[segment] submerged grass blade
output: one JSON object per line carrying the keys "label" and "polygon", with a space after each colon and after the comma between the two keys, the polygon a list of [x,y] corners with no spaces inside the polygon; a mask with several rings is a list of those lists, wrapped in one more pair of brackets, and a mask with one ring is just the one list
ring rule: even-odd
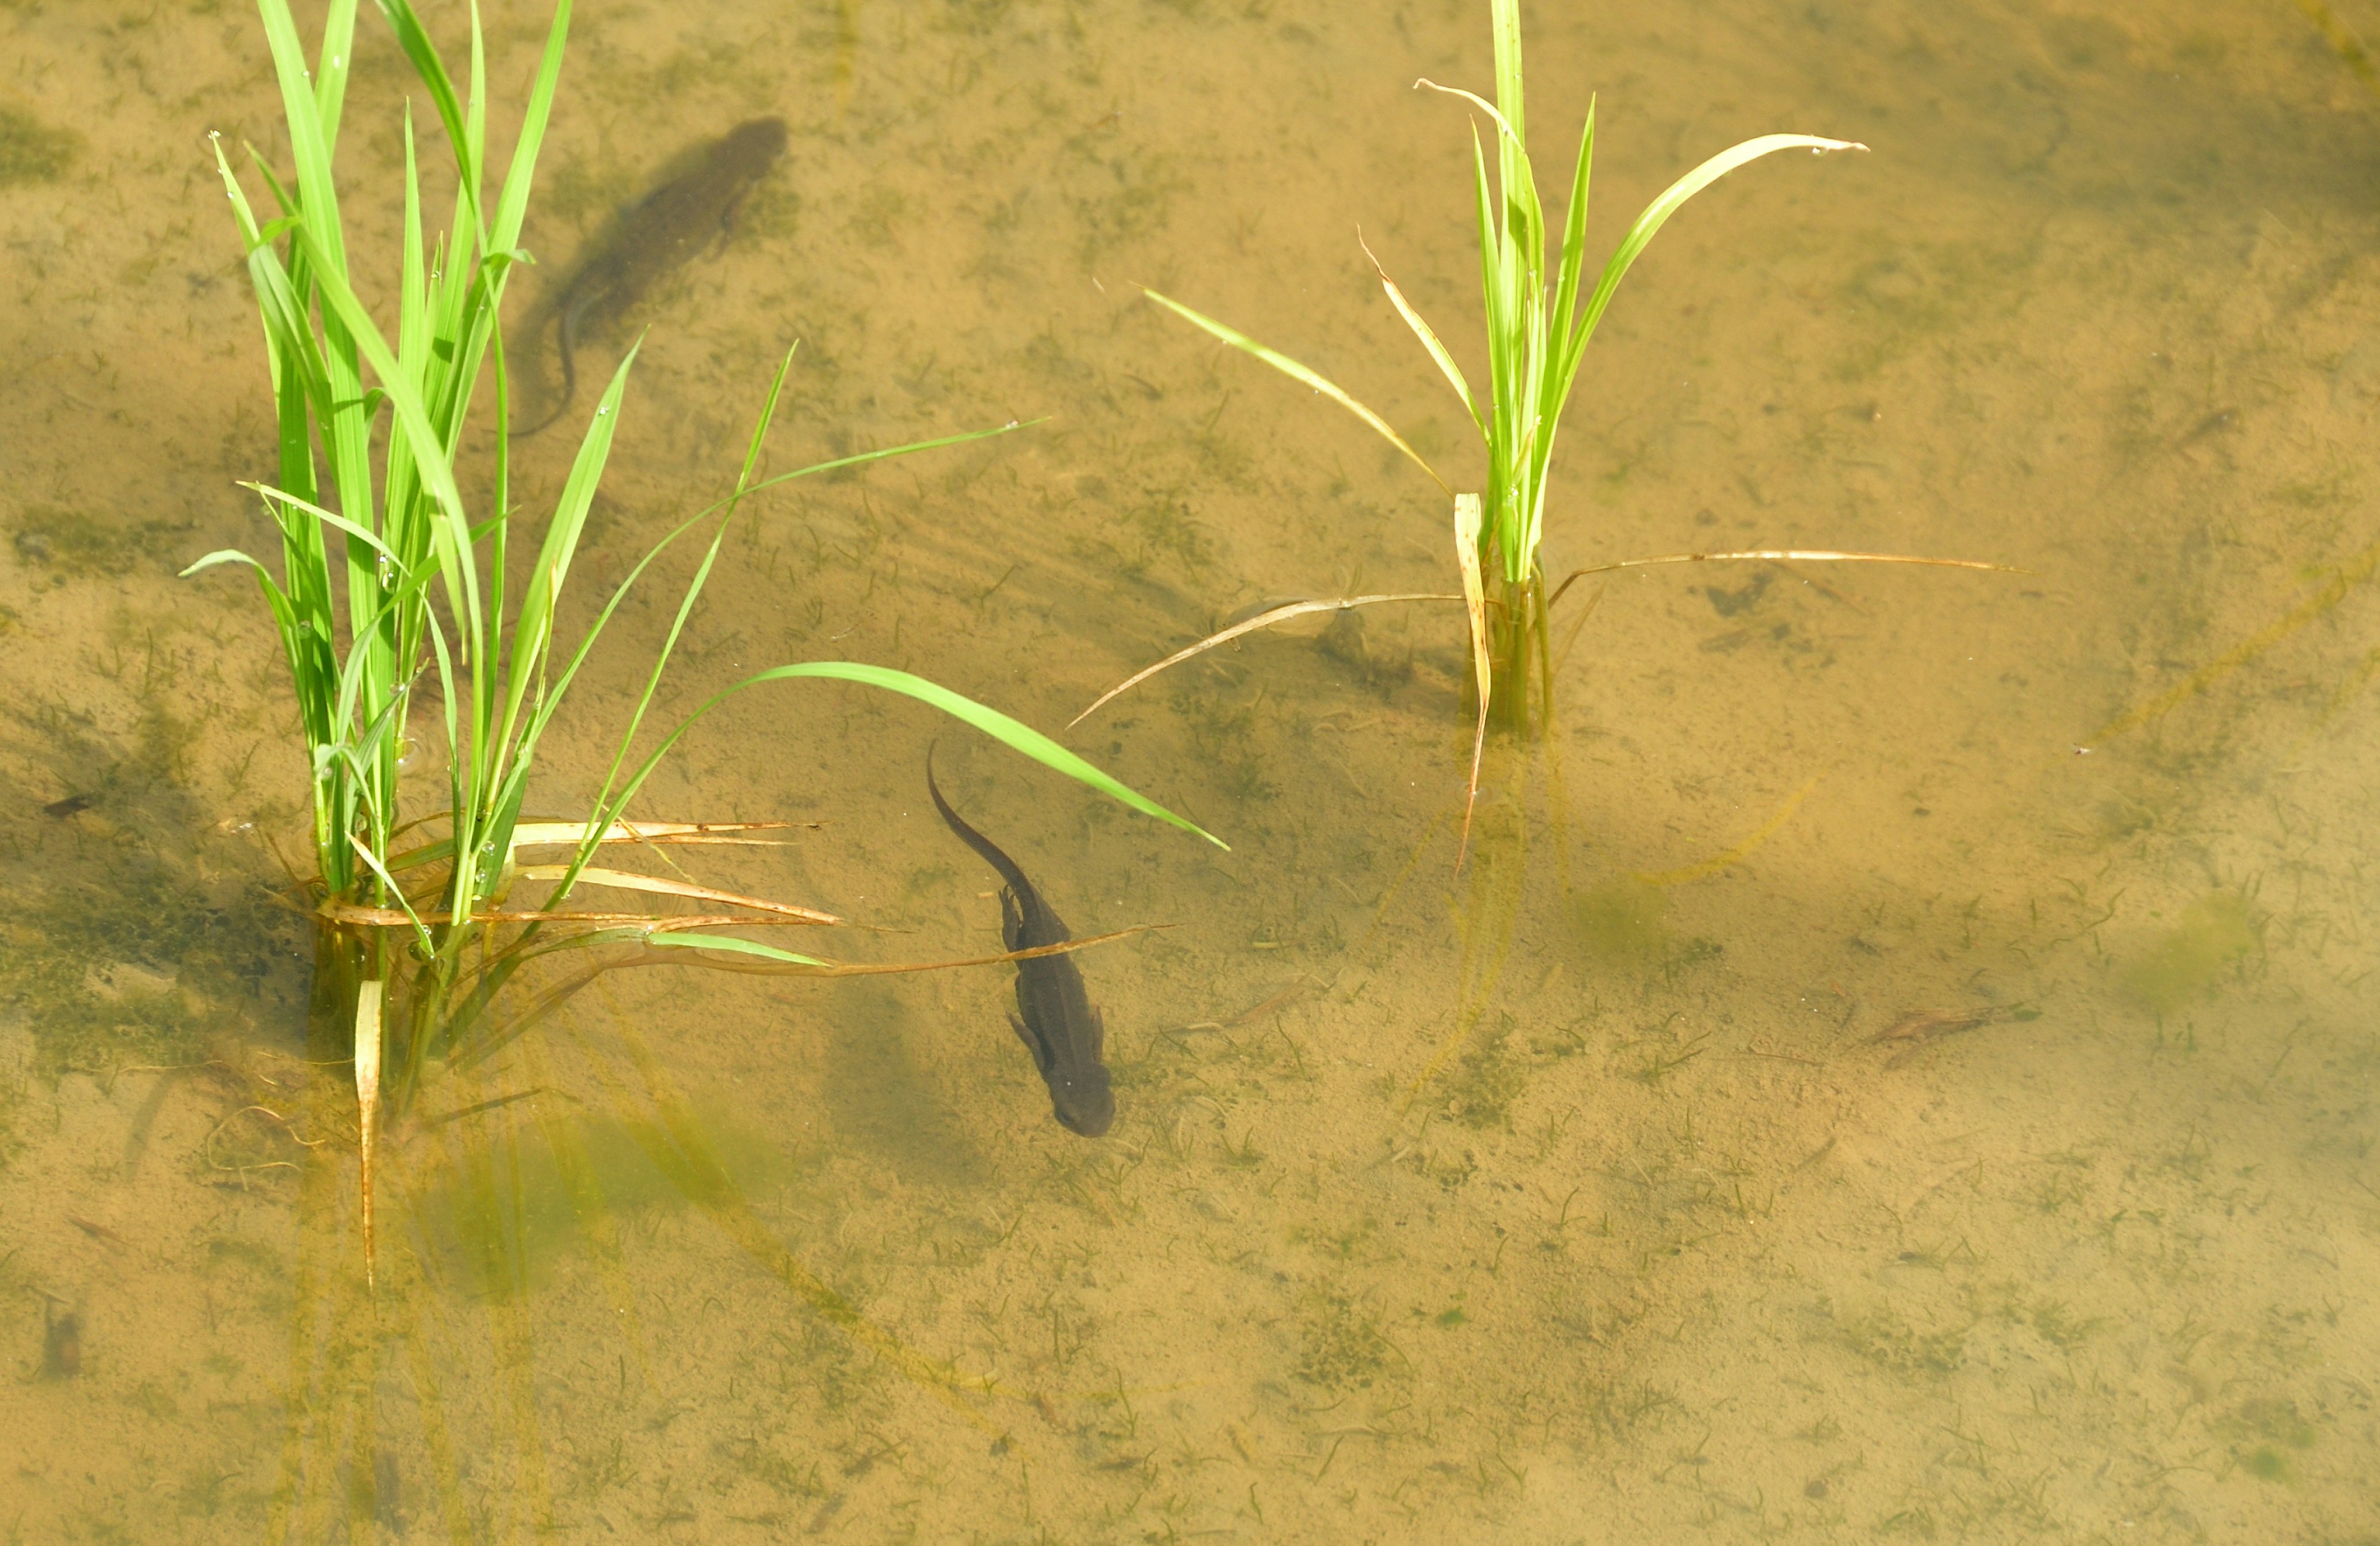
{"label": "submerged grass blade", "polygon": [[1747,857],[1782,828],[1825,776],[1814,775],[1798,787],[1755,831],[1708,859],[1673,870],[1653,873],[1635,873],[1632,878],[1649,886],[1664,888],[1685,884],[1719,874]]}
{"label": "submerged grass blade", "polygon": [[1447,593],[1401,593],[1293,602],[1267,610],[1210,635],[1146,668],[1108,691],[1067,723],[1070,730],[1115,697],[1164,670],[1225,643],[1297,617],[1329,611],[1341,611],[1372,604],[1405,601],[1450,601],[1464,599],[1461,595]]}
{"label": "submerged grass blade", "polygon": [[[905,974],[1015,962],[1073,952],[1173,926],[1169,924],[1139,924],[1094,936],[1081,936],[1049,945],[971,958],[931,962],[859,963],[817,960],[730,936],[656,930],[645,943],[656,947],[678,947],[721,951],[754,958],[762,964],[718,961],[698,962],[713,969],[821,977]],[[614,964],[625,967],[678,963],[662,960],[633,960]]]}
{"label": "submerged grass blade", "polygon": [[2098,727],[2087,739],[2095,745],[2155,720],[2233,671],[2248,664],[2293,634],[2325,615],[2356,589],[2380,574],[2380,544],[2374,544],[2336,568],[2324,585],[2287,612],[2200,668],[2171,687]]}
{"label": "submerged grass blade", "polygon": [[1988,562],[1911,555],[1804,550],[1759,550],[1736,551],[1682,553],[1621,561],[1582,568],[1570,573],[1547,598],[1548,609],[1576,579],[1629,568],[1670,564],[1741,561],[1871,562],[1960,568],[1977,571],[2024,574],[2034,573],[2022,567]]}

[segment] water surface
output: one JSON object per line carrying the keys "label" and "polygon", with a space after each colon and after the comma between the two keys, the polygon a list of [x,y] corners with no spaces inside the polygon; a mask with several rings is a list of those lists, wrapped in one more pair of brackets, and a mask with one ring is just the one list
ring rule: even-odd
{"label": "water surface", "polygon": [[[526,1096],[406,1139],[384,1178],[377,1296],[362,1281],[346,1069],[307,1061],[305,924],[273,900],[305,837],[284,670],[246,582],[174,569],[268,530],[235,484],[273,465],[258,327],[203,135],[284,155],[258,21],[239,7],[0,10],[6,52],[0,575],[0,1416],[25,1540],[2361,1540],[2375,1455],[2374,852],[2380,101],[2295,8],[1875,5],[1540,7],[1527,12],[1533,142],[1551,169],[1598,92],[1597,250],[1677,172],[1741,137],[1783,128],[1864,140],[1870,155],[1763,162],[1690,206],[1621,290],[1563,436],[1548,567],[1718,548],[1795,545],[1991,559],[2023,574],[1763,563],[1634,571],[1595,590],[1544,748],[1495,750],[1463,869],[1462,638],[1446,608],[1375,610],[1360,632],[1261,638],[1135,691],[1069,743],[1231,840],[1228,855],[1124,812],[897,701],[825,683],[747,695],[696,733],[643,802],[651,816],[822,821],[789,849],[687,864],[692,874],[900,929],[847,946],[889,960],[984,953],[997,938],[996,883],[925,803],[922,759],[1079,930],[1176,925],[1081,958],[1108,1024],[1121,1115],[1096,1143],[1062,1130],[1004,1018],[1004,970],[828,984],[650,971],[613,977],[436,1108]],[[771,497],[730,542],[665,703],[789,658],[905,666],[1054,731],[1107,685],[1264,597],[1451,588],[1444,500],[1360,424],[1138,300],[1141,283],[1232,320],[1348,385],[1462,481],[1478,469],[1461,410],[1378,291],[1357,231],[1468,365],[1479,353],[1464,114],[1413,79],[1488,88],[1484,6],[1201,3],[742,6],[581,8],[529,244],[552,272],[673,154],[760,114],[787,120],[792,149],[726,238],[625,320],[650,330],[582,571],[588,610],[668,523],[726,487],[777,353],[801,341],[773,464],[1023,419],[1030,430]],[[395,236],[404,63],[367,17],[342,152],[357,251]],[[658,593],[626,624],[542,762],[541,806],[584,803],[670,606]],[[517,109],[545,17],[489,11],[499,120]],[[557,431],[524,452],[527,496],[550,500],[569,450]]]}

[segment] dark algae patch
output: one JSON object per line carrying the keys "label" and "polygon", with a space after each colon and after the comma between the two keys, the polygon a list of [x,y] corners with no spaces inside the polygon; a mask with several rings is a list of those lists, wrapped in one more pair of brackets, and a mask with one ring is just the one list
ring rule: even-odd
{"label": "dark algae patch", "polygon": [[169,1064],[195,1057],[212,1033],[282,1018],[294,989],[300,930],[266,884],[257,855],[212,829],[185,784],[189,728],[153,711],[124,743],[59,714],[16,717],[14,740],[51,779],[75,793],[0,815],[0,857],[9,873],[0,883],[0,1016],[20,1016],[32,1031],[33,1071],[45,1080],[69,1069],[97,1072],[126,1063]]}
{"label": "dark algae patch", "polygon": [[21,109],[0,103],[0,187],[54,182],[65,173],[82,145],[81,137],[71,131],[50,127]]}
{"label": "dark algae patch", "polygon": [[116,524],[92,514],[46,504],[26,505],[12,522],[11,540],[18,558],[29,567],[38,567],[56,575],[90,577],[117,574],[157,566],[156,551],[163,541],[190,529],[188,524],[152,519]]}
{"label": "dark algae patch", "polygon": [[515,433],[534,434],[568,411],[576,392],[575,349],[583,329],[613,322],[642,300],[654,285],[726,234],[747,196],[782,157],[788,139],[783,120],[768,116],[746,122],[721,139],[676,157],[651,190],[624,209],[604,233],[592,241],[568,278],[533,310],[517,333],[514,349],[525,362],[532,357],[549,326],[555,330],[563,381],[556,402],[537,422]]}

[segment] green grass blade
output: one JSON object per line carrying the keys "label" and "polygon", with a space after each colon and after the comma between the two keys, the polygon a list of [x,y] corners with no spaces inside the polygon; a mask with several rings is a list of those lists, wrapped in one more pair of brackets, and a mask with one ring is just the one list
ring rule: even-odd
{"label": "green grass blade", "polygon": [[1492,0],[1491,27],[1498,103],[1513,140],[1525,143],[1523,90],[1523,60],[1518,0]]}
{"label": "green grass blade", "polygon": [[[258,0],[282,96],[296,168],[300,207],[317,223],[316,238],[324,251],[343,260],[344,243],[338,220],[329,135],[309,74],[304,48],[285,0]],[[334,10],[344,4],[351,10],[352,0],[334,0]]]}
{"label": "green grass blade", "polygon": [[[1558,344],[1571,336],[1585,260],[1585,232],[1589,205],[1589,187],[1595,133],[1596,102],[1591,98],[1583,130],[1558,262],[1557,292],[1549,332]],[[1549,414],[1558,418],[1562,405],[1560,396],[1550,393]],[[1557,349],[1550,361],[1558,366],[1561,356]]]}
{"label": "green grass blade", "polygon": [[1563,341],[1565,352],[1561,373],[1561,394],[1565,397],[1585,346],[1621,278],[1658,229],[1690,199],[1731,171],[1771,153],[1790,149],[1808,149],[1819,154],[1840,151],[1865,151],[1864,144],[1802,135],[1772,134],[1743,141],[1713,156],[1671,185],[1641,212],[1607,264],[1586,307],[1576,336]]}
{"label": "green grass blade", "polygon": [[542,675],[555,610],[612,448],[626,380],[642,344],[639,337],[624,356],[595,409],[548,527],[542,547],[528,575],[510,661],[504,731],[499,743],[509,745],[510,732],[533,680]]}
{"label": "green grass blade", "polygon": [[990,429],[968,431],[853,454],[814,464],[764,479],[734,495],[728,496],[697,515],[694,520],[754,493],[800,478],[924,451],[945,448],[984,440],[1036,427],[1047,420],[1039,419],[1012,421]]}
{"label": "green grass blade", "polygon": [[723,508],[782,483],[841,468],[854,466],[915,452],[947,447],[996,437],[1041,421],[1011,422],[992,429],[968,432],[860,453],[813,465],[759,481],[696,513],[656,542],[629,572],[600,611],[540,707],[530,735],[541,734],[546,721],[557,711],[577,672],[609,622],[643,574],[678,538]]}
{"label": "green grass blade", "polygon": [[546,132],[559,80],[572,10],[571,0],[558,0],[511,164],[498,199],[494,222],[488,237],[488,251],[508,250],[516,248],[533,182],[535,165]]}
{"label": "green grass blade", "polygon": [[1205,829],[1148,799],[1038,731],[1004,714],[913,674],[888,668],[853,662],[820,661],[790,664],[763,670],[714,694],[676,728],[651,755],[599,820],[602,826],[613,821],[664,754],[709,710],[734,694],[766,682],[797,679],[829,679],[851,682],[908,695],[959,719],[1022,754],[1132,808],[1202,838],[1227,851],[1230,846]]}
{"label": "green grass blade", "polygon": [[428,91],[463,175],[464,188],[474,189],[479,172],[471,157],[472,140],[466,127],[461,101],[438,53],[408,0],[379,0],[380,7],[394,31],[399,47]]}
{"label": "green grass blade", "polygon": [[326,146],[334,146],[344,103],[344,96],[351,66],[357,0],[332,0],[327,11],[316,77],[315,103]]}
{"label": "green grass blade", "polygon": [[[780,399],[783,381],[793,361],[795,351],[788,349],[764,399],[733,492],[724,502],[711,538],[686,587],[610,765],[595,804],[601,807],[607,800],[640,731],[647,712],[699,597],[707,584],[735,509],[751,489],[751,482]],[[601,828],[593,828],[581,847],[576,864],[582,866],[600,842]]]}
{"label": "green grass blade", "polygon": [[1144,295],[1222,341],[1249,354],[1344,406],[1384,437],[1445,489],[1450,487],[1419,453],[1390,428],[1384,419],[1330,381],[1294,360],[1227,326],[1145,286]]}
{"label": "green grass blade", "polygon": [[416,935],[419,948],[426,954],[434,951],[435,945],[430,932],[376,854],[360,839],[350,834],[348,839],[354,850],[381,882],[387,894],[407,915]]}
{"label": "green grass blade", "polygon": [[269,501],[273,501],[336,528],[353,539],[365,544],[389,560],[402,576],[407,573],[406,566],[380,537],[343,516],[297,496],[263,484],[240,479],[237,486],[250,489]]}
{"label": "green grass blade", "polygon": [[406,430],[413,465],[434,497],[447,550],[439,556],[455,612],[467,630],[467,639],[475,645],[485,636],[476,572],[470,561],[470,529],[451,466],[419,395],[344,276],[322,266],[322,254],[310,219],[294,233],[316,266],[315,279],[327,308],[341,322],[372,365],[400,424]]}

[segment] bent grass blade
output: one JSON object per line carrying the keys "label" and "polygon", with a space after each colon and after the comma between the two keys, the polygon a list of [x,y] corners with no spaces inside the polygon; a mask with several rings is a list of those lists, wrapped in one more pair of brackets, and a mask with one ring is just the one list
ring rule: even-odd
{"label": "bent grass blade", "polygon": [[1452,491],[1435,469],[1378,415],[1318,372],[1221,322],[1144,286],[1144,295],[1220,340],[1250,355],[1342,405],[1385,438],[1449,493]]}
{"label": "bent grass blade", "polygon": [[1269,610],[1216,633],[1145,669],[1108,691],[1067,723],[1070,729],[1126,691],[1170,668],[1223,644],[1301,616],[1346,610],[1364,606],[1398,601],[1458,601],[1465,598],[1454,593],[1401,593],[1293,602]]}
{"label": "bent grass blade", "polygon": [[1229,845],[1204,828],[1138,793],[1042,733],[1004,714],[912,673],[857,662],[824,661],[788,664],[759,672],[715,694],[681,722],[644,762],[615,798],[610,817],[614,818],[662,759],[704,714],[734,694],[771,682],[799,679],[839,679],[909,695],[971,725],[1006,745],[1128,806],[1199,837],[1228,852]]}

